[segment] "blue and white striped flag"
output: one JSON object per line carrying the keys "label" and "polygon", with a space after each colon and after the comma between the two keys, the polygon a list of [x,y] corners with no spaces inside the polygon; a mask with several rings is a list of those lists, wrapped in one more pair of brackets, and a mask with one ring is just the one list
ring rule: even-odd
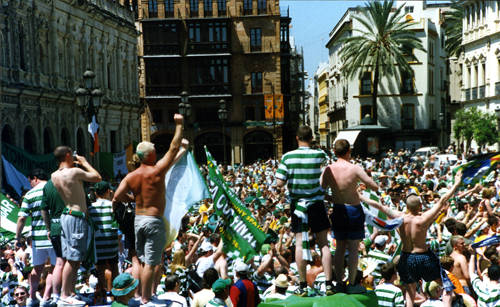
{"label": "blue and white striped flag", "polygon": [[491,236],[478,242],[472,244],[471,247],[476,248],[478,248],[488,246],[495,245],[500,243],[500,236],[496,235],[492,235],[494,236]]}
{"label": "blue and white striped flag", "polygon": [[188,211],[191,206],[202,200],[210,197],[209,191],[196,163],[191,152],[186,152],[177,163],[173,165],[167,173],[165,178],[166,192],[165,196],[166,200],[166,204],[164,216],[167,222],[167,246],[176,238],[181,225],[181,220]]}

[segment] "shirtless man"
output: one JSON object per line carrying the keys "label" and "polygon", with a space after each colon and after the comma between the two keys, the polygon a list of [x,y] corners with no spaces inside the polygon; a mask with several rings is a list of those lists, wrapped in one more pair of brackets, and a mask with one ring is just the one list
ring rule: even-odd
{"label": "shirtless man", "polygon": [[[403,224],[400,226],[399,231],[402,243],[402,250],[399,262],[397,267],[400,278],[405,287],[405,299],[408,307],[413,307],[416,294],[416,284],[422,278],[426,281],[441,280],[439,259],[429,248],[426,243],[426,235],[428,229],[436,219],[451,197],[461,183],[462,173],[460,170],[455,176],[453,186],[435,205],[425,212],[422,212],[422,203],[419,197],[415,194],[411,194],[406,201],[408,213],[403,213],[392,210],[385,206],[376,207],[378,203],[360,195],[362,201],[379,209],[385,213],[390,218],[403,217]],[[444,295],[442,299],[451,299],[451,295]],[[445,304],[451,304],[451,301]]]}
{"label": "shirtless man", "polygon": [[[71,296],[74,291],[78,271],[81,261],[83,261],[88,249],[89,239],[89,225],[87,220],[88,216],[86,202],[86,197],[83,185],[83,182],[97,182],[101,181],[101,176],[87,161],[83,156],[75,155],[75,162],[70,148],[66,146],[59,146],[54,150],[54,155],[59,164],[59,169],[51,174],[51,179],[55,187],[59,193],[66,206],[60,219],[62,231],[61,236],[61,244],[63,256],[67,261],[64,265],[62,275],[62,288],[59,306],[73,306],[84,305],[85,303]],[[75,167],[75,163],[79,164],[81,167]]]}
{"label": "shirtless man", "polygon": [[[350,145],[348,141],[344,139],[338,139],[334,145],[334,149],[335,155],[339,158],[336,162],[326,167],[322,175],[322,188],[330,187],[332,191],[334,207],[333,210],[332,227],[336,241],[336,250],[334,260],[337,285],[336,292],[361,293],[367,291],[360,285],[355,284],[358,263],[358,249],[360,240],[364,238],[365,232],[364,225],[365,217],[357,190],[359,181],[363,182],[367,187],[377,192],[379,187],[366,173],[361,167],[350,163],[351,154]],[[344,272],[344,259],[346,248],[349,252],[348,266],[349,274],[349,284],[346,289],[343,283]]]}
{"label": "shirtless man", "polygon": [[[175,113],[174,120],[176,124],[175,133],[167,153],[156,163],[156,152],[153,144],[149,142],[140,142],[137,147],[136,152],[142,164],[136,170],[128,174],[121,182],[112,201],[127,202],[135,201],[136,205],[135,228],[136,242],[135,242],[137,254],[142,264],[140,272],[141,294],[141,304],[148,306],[148,304],[155,305],[150,302],[152,294],[155,267],[161,263],[162,254],[166,243],[166,225],[163,217],[166,203],[165,196],[165,176],[168,170],[184,152],[188,141],[182,140],[183,116]],[[127,193],[133,192],[133,196]]]}
{"label": "shirtless man", "polygon": [[466,293],[471,294],[469,286],[470,282],[470,279],[467,260],[463,253],[466,249],[465,242],[463,236],[452,236],[450,240],[451,246],[452,244],[453,251],[450,255],[454,261],[453,270],[452,268],[451,273],[455,275],[459,280]]}

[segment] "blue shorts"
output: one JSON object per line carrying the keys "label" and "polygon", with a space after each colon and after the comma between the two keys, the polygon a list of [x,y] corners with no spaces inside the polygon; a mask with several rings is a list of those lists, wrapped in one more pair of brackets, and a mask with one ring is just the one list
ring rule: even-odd
{"label": "blue shorts", "polygon": [[365,234],[364,224],[365,220],[365,215],[362,206],[360,205],[338,204],[334,204],[333,208],[332,221],[332,228],[334,233],[335,239],[340,240],[360,240],[364,238]]}
{"label": "blue shorts", "polygon": [[435,280],[441,279],[440,270],[440,262],[438,257],[430,250],[424,253],[412,253],[402,252],[398,263],[397,268],[401,281],[406,284],[417,283],[421,278],[429,282]]}

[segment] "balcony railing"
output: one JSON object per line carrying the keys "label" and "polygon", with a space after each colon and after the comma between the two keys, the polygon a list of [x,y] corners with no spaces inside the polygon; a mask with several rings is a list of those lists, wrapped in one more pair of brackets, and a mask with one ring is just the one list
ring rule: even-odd
{"label": "balcony railing", "polygon": [[188,53],[212,53],[216,52],[220,53],[225,52],[229,52],[230,48],[229,47],[229,42],[190,42],[188,46]]}
{"label": "balcony railing", "polygon": [[480,86],[479,89],[479,97],[477,98],[484,98],[485,96],[485,86],[483,85],[484,86]]}
{"label": "balcony railing", "polygon": [[230,92],[230,84],[216,83],[214,84],[202,84],[190,85],[190,93],[195,94],[229,94]]}
{"label": "balcony railing", "polygon": [[471,89],[469,88],[467,89],[465,89],[465,100],[470,100],[471,98]]}
{"label": "balcony railing", "polygon": [[180,46],[177,44],[145,44],[144,47],[144,54],[147,55],[167,55],[180,54]]}
{"label": "balcony railing", "polygon": [[476,99],[478,98],[477,93],[478,95],[478,91],[477,87],[475,87],[471,89],[471,98],[470,98],[471,100]]}
{"label": "balcony railing", "polygon": [[495,95],[498,96],[500,95],[500,82],[496,82],[495,85]]}
{"label": "balcony railing", "polygon": [[173,85],[171,84],[169,85],[156,85],[158,86],[152,85],[146,85],[146,95],[149,96],[159,96],[178,95],[182,90],[182,88],[180,84]]}
{"label": "balcony railing", "polygon": [[165,18],[173,18],[174,16],[174,11],[172,10],[165,10]]}

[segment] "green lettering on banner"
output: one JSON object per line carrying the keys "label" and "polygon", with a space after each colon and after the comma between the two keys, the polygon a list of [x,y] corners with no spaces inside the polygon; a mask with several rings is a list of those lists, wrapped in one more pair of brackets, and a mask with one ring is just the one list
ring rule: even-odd
{"label": "green lettering on banner", "polygon": [[[4,245],[15,238],[16,231],[17,221],[19,214],[20,208],[15,204],[8,199],[4,194],[0,193],[0,246]],[[23,230],[23,234],[29,233],[31,230],[31,218],[28,217],[26,221],[25,226]]]}
{"label": "green lettering on banner", "polygon": [[260,247],[266,239],[266,235],[261,227],[251,213],[239,199],[236,195],[233,190],[228,187],[218,169],[216,164],[208,150],[205,148],[209,173],[209,189],[214,203],[215,213],[222,221],[220,230],[224,243],[224,252],[231,257],[241,257],[246,260],[250,259],[260,251]]}

